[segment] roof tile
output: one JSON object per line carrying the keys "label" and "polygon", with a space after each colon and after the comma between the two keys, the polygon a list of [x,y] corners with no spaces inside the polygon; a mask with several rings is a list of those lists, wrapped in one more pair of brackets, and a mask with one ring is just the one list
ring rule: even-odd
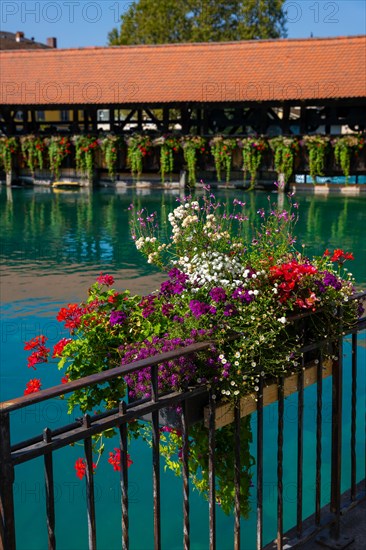
{"label": "roof tile", "polygon": [[366,36],[330,38],[288,39],[221,43],[182,44],[151,46],[122,46],[97,48],[8,51],[0,52],[1,87],[0,102],[7,105],[17,105],[98,104],[106,106],[110,104],[194,102],[272,101],[366,97]]}

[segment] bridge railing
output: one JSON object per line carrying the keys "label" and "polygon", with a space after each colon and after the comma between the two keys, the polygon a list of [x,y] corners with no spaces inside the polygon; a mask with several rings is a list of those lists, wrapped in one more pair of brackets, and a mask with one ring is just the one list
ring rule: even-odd
{"label": "bridge railing", "polygon": [[[88,544],[90,550],[97,549],[97,523],[95,491],[93,474],[92,437],[110,428],[117,429],[120,444],[121,548],[128,550],[130,543],[129,523],[131,514],[128,492],[128,431],[131,420],[151,415],[152,435],[153,539],[148,546],[157,550],[162,547],[161,482],[159,410],[170,406],[179,405],[181,409],[182,443],[181,457],[183,522],[181,535],[182,547],[186,550],[190,548],[189,437],[188,413],[191,399],[200,395],[207,395],[206,422],[208,433],[209,490],[208,501],[209,530],[207,534],[207,548],[215,550],[217,543],[216,526],[215,467],[216,461],[215,436],[219,406],[206,386],[202,385],[184,392],[174,392],[162,395],[158,391],[158,367],[159,363],[197,352],[207,352],[213,342],[201,342],[179,350],[165,353],[44,390],[1,403],[0,408],[0,532],[1,549],[16,550],[16,535],[14,493],[15,471],[18,465],[43,457],[48,548],[56,549],[57,521],[55,507],[54,454],[61,449],[81,441],[84,447],[86,472],[86,516],[88,527]],[[337,357],[332,366],[331,471],[330,495],[322,495],[321,480],[322,465],[323,363],[321,349],[322,341],[303,346],[304,358],[309,351],[317,357],[315,374],[316,394],[316,462],[313,499],[314,515],[303,518],[304,438],[304,394],[306,385],[306,370],[301,369],[296,376],[297,406],[296,524],[289,532],[284,533],[284,456],[286,452],[284,433],[286,418],[284,412],[286,389],[286,378],[275,379],[278,423],[277,430],[277,500],[276,505],[277,533],[273,542],[264,547],[263,518],[267,511],[263,497],[264,443],[264,408],[266,404],[266,389],[261,381],[255,404],[256,424],[256,550],[292,547],[329,525],[329,537],[336,539],[340,536],[343,499],[341,488],[343,419],[342,414],[343,392],[342,380],[343,370],[343,335],[336,342]],[[15,411],[97,384],[102,384],[135,372],[143,368],[151,368],[151,398],[130,403],[121,400],[118,408],[91,416],[87,414],[79,420],[52,430],[47,427],[37,436],[12,444],[10,418]],[[365,487],[356,482],[357,461],[366,459],[356,456],[357,408],[357,385],[361,370],[366,368],[358,359],[360,333],[366,328],[366,317],[362,317],[351,331],[351,427],[349,451],[351,457],[347,485],[348,503],[355,504],[364,495]],[[246,414],[242,402],[237,402],[233,412],[235,451],[235,499],[233,517],[233,548],[239,550],[246,526],[240,515],[240,418]],[[354,294],[353,298],[365,302],[365,293]],[[329,503],[325,510],[321,505],[325,499]]]}

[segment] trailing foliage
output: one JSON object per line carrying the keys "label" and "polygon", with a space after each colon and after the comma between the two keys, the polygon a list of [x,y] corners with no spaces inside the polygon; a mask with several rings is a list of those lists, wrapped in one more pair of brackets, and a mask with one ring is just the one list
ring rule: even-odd
{"label": "trailing foliage", "polygon": [[41,137],[33,135],[26,136],[22,136],[20,139],[22,153],[27,165],[31,172],[33,177],[36,169],[38,168],[42,171],[44,164],[44,156],[45,146],[44,141]]}
{"label": "trailing foliage", "polygon": [[93,137],[89,135],[81,135],[77,136],[74,136],[73,141],[75,148],[75,154],[76,170],[80,172],[83,175],[87,176],[87,178],[91,180],[93,177],[95,161],[95,152],[99,145],[97,138]]}
{"label": "trailing foliage", "polygon": [[190,135],[181,137],[182,147],[185,161],[187,165],[188,173],[188,183],[190,187],[194,187],[196,184],[196,175],[197,153],[199,150],[201,153],[205,152],[205,139],[200,136],[188,136]]}
{"label": "trailing foliage", "polygon": [[8,174],[12,172],[14,161],[14,157],[18,150],[19,145],[18,140],[14,137],[0,137],[0,166],[2,165],[6,173]]}
{"label": "trailing foliage", "polygon": [[[152,138],[146,134],[134,134],[124,138],[111,134],[105,135],[98,138],[87,135],[77,135],[72,138],[75,148],[75,162],[77,170],[91,178],[95,167],[106,167],[111,178],[115,178],[118,156],[125,140],[127,147],[127,163],[134,177],[139,177],[143,170],[143,159],[151,154],[153,147],[159,148],[160,160],[160,173],[163,180],[174,171],[176,156],[181,148],[188,173],[188,185],[194,187],[197,181],[196,170],[200,153],[206,153],[204,162],[213,159],[218,182],[223,178],[224,169],[226,182],[230,179],[234,151],[236,147],[242,148],[243,170],[250,173],[250,189],[254,189],[259,168],[263,160],[264,153],[270,148],[271,153],[268,157],[268,170],[272,158],[275,171],[279,174],[284,174],[284,178],[287,183],[294,172],[295,162],[306,150],[308,153],[310,173],[315,183],[317,176],[324,175],[328,156],[332,151],[336,162],[341,168],[348,184],[352,160],[357,158],[365,143],[364,133],[356,133],[335,137],[324,135],[284,136],[270,138],[263,136],[252,136],[237,138],[216,135],[210,138],[208,149],[205,137],[193,135],[179,136],[172,134],[166,134]],[[54,177],[58,179],[63,160],[71,153],[70,137],[53,135],[45,138],[33,134],[17,137],[0,137],[0,161],[6,170],[12,170],[21,157],[16,155],[21,148],[23,158],[32,173],[38,168],[42,169],[47,161]],[[99,148],[103,155],[95,155]]]}
{"label": "trailing foliage", "polygon": [[145,135],[135,134],[128,137],[126,140],[128,148],[127,157],[127,162],[130,167],[132,175],[138,177],[141,175],[143,167],[143,158],[148,155],[152,146],[152,141],[150,137]]}
{"label": "trailing foliage", "polygon": [[154,146],[160,146],[160,170],[162,181],[164,182],[166,174],[172,174],[174,167],[174,154],[178,152],[181,146],[180,140],[177,136],[171,135],[164,135],[159,138],[155,139],[153,143]]}
{"label": "trailing foliage", "polygon": [[264,151],[268,150],[268,144],[265,138],[257,136],[259,137],[252,137],[244,138],[239,142],[242,148],[243,164],[243,170],[249,172],[251,178],[250,185],[250,190],[254,189],[257,178],[257,174],[263,157]]}
{"label": "trailing foliage", "polygon": [[100,144],[103,154],[103,158],[108,171],[108,175],[113,179],[115,178],[116,174],[116,169],[118,157],[118,152],[121,141],[120,137],[110,134],[109,134],[100,140]]}
{"label": "trailing foliage", "polygon": [[335,160],[340,166],[345,177],[345,182],[347,185],[350,174],[351,162],[353,157],[364,147],[365,143],[365,139],[360,135],[345,135],[340,137],[335,138],[332,142],[334,149]]}
{"label": "trailing foliage", "polygon": [[70,150],[71,144],[67,137],[53,136],[46,139],[45,142],[47,146],[48,150],[48,155],[49,165],[51,172],[55,179],[58,179],[60,175],[60,170],[63,160],[70,154]]}
{"label": "trailing foliage", "polygon": [[314,185],[316,182],[316,176],[324,176],[324,171],[330,140],[330,136],[320,135],[311,135],[307,136],[304,136],[303,141],[308,151],[309,157],[309,169]]}
{"label": "trailing foliage", "polygon": [[229,182],[231,173],[232,159],[233,152],[237,146],[237,140],[234,138],[228,138],[221,136],[215,136],[209,143],[213,157],[214,157],[217,179],[220,183],[221,179],[221,171],[223,168],[226,172],[226,182]]}
{"label": "trailing foliage", "polygon": [[299,140],[295,137],[278,136],[269,140],[269,144],[274,153],[274,168],[278,175],[283,174],[285,182],[288,182],[294,170],[294,161],[299,152]]}
{"label": "trailing foliage", "polygon": [[[235,456],[236,448],[234,423],[215,431],[215,491],[216,501],[220,506],[224,513],[228,515],[232,513],[235,500]],[[209,449],[208,430],[201,422],[191,426],[189,442],[189,465],[190,477],[194,488],[207,500],[209,493]],[[250,492],[252,476],[251,468],[254,464],[254,460],[250,453],[250,444],[252,440],[250,421],[250,415],[241,419],[240,424],[240,495],[239,499],[241,516],[247,518],[250,511]],[[180,457],[183,444],[182,434],[180,430],[166,426],[161,428],[160,441],[160,453],[164,457],[167,467],[179,477],[182,473],[182,461]],[[151,443],[151,430],[146,430],[145,439]]]}

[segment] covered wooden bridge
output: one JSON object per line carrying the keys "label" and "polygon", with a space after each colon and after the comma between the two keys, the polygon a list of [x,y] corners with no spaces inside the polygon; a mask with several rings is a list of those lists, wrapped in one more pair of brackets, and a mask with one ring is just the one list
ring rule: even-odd
{"label": "covered wooden bridge", "polygon": [[340,133],[344,128],[348,131],[364,131],[366,123],[366,36],[350,37],[266,40],[225,43],[179,44],[172,45],[99,47],[78,49],[12,50],[0,52],[1,81],[0,112],[0,129],[6,135],[35,132],[95,132],[99,129],[120,133],[153,129],[162,132],[178,129],[183,133],[244,135],[252,133],[275,135],[279,134]]}

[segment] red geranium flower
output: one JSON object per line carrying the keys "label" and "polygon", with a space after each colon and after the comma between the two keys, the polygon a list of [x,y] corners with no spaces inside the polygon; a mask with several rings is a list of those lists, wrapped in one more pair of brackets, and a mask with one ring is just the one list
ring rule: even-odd
{"label": "red geranium flower", "polygon": [[44,345],[46,341],[46,337],[43,335],[39,335],[41,336],[38,336],[25,343],[24,350],[29,350],[37,348],[40,345]]}
{"label": "red geranium flower", "polygon": [[75,468],[77,477],[80,479],[81,479],[84,477],[86,469],[86,464],[84,459],[82,458],[78,458],[75,463]]}
{"label": "red geranium flower", "polygon": [[80,324],[81,317],[84,312],[78,304],[68,304],[68,308],[61,308],[57,316],[57,320],[61,322],[65,320],[65,328],[73,329],[78,327]]}
{"label": "red geranium flower", "polygon": [[331,260],[333,262],[337,262],[340,264],[344,263],[347,260],[354,260],[354,257],[352,253],[346,252],[345,252],[341,249],[335,249],[333,253]]}
{"label": "red geranium flower", "polygon": [[48,361],[48,356],[50,349],[45,347],[46,336],[41,335],[32,339],[24,345],[24,350],[35,350],[31,354],[28,359],[28,368],[32,368],[35,369],[35,365],[39,363],[43,363]]}
{"label": "red geranium flower", "polygon": [[[120,465],[121,457],[121,451],[119,448],[115,448],[115,453],[111,452],[110,451],[108,461],[113,467],[114,471],[120,471],[121,469],[121,463]],[[131,459],[129,454],[127,452],[127,466],[128,468],[134,463]]]}
{"label": "red geranium flower", "polygon": [[62,338],[59,342],[54,345],[53,354],[52,358],[61,357],[63,349],[68,343],[72,341],[70,338]]}
{"label": "red geranium flower", "polygon": [[34,378],[36,379],[32,379],[26,384],[26,388],[24,392],[24,395],[26,395],[40,391],[41,387],[41,381],[42,380]]}
{"label": "red geranium flower", "polygon": [[[74,466],[76,471],[76,476],[80,479],[82,479],[84,476],[86,472],[86,463],[85,459],[81,458],[78,458],[76,461]],[[93,471],[96,469],[96,465],[97,464],[93,463]]]}

